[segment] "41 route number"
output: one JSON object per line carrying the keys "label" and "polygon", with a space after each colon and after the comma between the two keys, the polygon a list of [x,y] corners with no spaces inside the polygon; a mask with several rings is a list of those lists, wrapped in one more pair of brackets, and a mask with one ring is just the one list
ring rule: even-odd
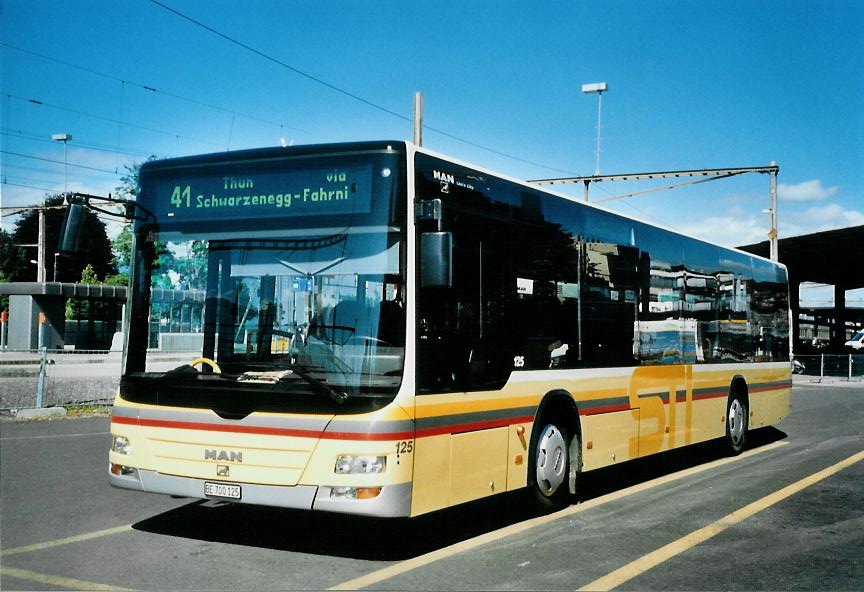
{"label": "41 route number", "polygon": [[182,207],[185,200],[185,207],[191,207],[191,188],[188,184],[182,191],[180,186],[175,186],[170,199],[171,204],[178,208]]}

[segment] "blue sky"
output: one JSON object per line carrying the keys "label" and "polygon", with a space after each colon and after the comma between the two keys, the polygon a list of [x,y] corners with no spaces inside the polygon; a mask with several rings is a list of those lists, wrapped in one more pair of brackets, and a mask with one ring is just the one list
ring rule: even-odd
{"label": "blue sky", "polygon": [[[281,62],[380,107],[372,107],[251,52],[147,0],[109,2],[4,0],[0,6],[0,114],[2,118],[2,206],[36,203],[46,191],[63,191],[63,145],[49,140],[52,133],[70,132],[68,188],[102,195],[114,189],[126,165],[153,155],[172,156],[279,144],[281,138],[294,144],[371,139],[410,139],[412,94],[424,92],[426,124],[466,141],[459,141],[426,129],[426,147],[520,178],[532,179],[594,172],[597,97],[580,93],[581,83],[607,81],[611,90],[603,97],[602,173],[780,164],[780,237],[864,223],[864,44],[861,37],[864,3],[835,1],[783,2],[584,2],[208,1],[160,0],[166,5]],[[608,203],[612,209],[731,246],[763,240],[768,229],[768,176],[753,175]],[[651,187],[621,183],[591,189],[594,200]],[[2,226],[10,230],[15,218],[5,217]]]}

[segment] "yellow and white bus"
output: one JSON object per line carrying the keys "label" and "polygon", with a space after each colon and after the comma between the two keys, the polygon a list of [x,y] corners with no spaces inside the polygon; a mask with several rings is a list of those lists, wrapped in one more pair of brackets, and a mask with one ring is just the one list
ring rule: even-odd
{"label": "yellow and white bus", "polygon": [[733,454],[744,449],[748,429],[779,422],[790,410],[788,274],[782,265],[656,227],[398,141],[250,150],[149,162],[141,167],[134,244],[123,373],[111,420],[110,482],[115,486],[139,491],[284,507],[391,517],[413,516],[523,487],[539,505],[552,509],[569,503],[581,473],[706,440],[724,439]]}

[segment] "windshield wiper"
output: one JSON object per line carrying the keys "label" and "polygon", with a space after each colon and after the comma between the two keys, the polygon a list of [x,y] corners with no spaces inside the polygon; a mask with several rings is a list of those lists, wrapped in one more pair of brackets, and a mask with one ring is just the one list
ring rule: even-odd
{"label": "windshield wiper", "polygon": [[[285,379],[295,375],[311,386],[313,391],[317,394],[326,396],[338,404],[342,404],[350,397],[348,393],[334,389],[321,380],[317,379],[304,370],[300,369],[299,365],[293,364],[288,366],[281,372],[276,371],[264,372],[248,372],[243,374],[238,378],[238,382],[252,382],[256,383],[285,384]],[[203,374],[187,364],[185,364],[163,373],[160,379],[179,379],[190,382],[204,380],[225,380],[224,376],[220,374]],[[284,374],[285,375],[276,377],[271,374]],[[253,374],[243,381],[243,376]]]}
{"label": "windshield wiper", "polygon": [[[292,374],[298,376],[313,388],[316,393],[325,395],[338,404],[344,403],[350,396],[345,391],[340,392],[335,390],[324,382],[313,377],[304,371],[300,370],[295,366],[290,368]],[[278,382],[282,382],[283,379]]]}

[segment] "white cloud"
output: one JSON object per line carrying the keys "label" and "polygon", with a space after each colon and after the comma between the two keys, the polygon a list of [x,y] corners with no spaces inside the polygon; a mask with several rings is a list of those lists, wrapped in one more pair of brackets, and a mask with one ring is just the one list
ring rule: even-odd
{"label": "white cloud", "polygon": [[[738,246],[756,243],[768,240],[767,234],[770,227],[770,218],[763,214],[746,214],[736,206],[718,215],[700,219],[696,222],[674,226],[684,233],[727,246]],[[860,225],[864,225],[864,212],[845,208],[839,204],[833,203],[822,206],[812,206],[801,212],[786,212],[781,210],[779,218],[779,238],[803,235],[821,231]]]}
{"label": "white cloud", "polygon": [[754,216],[746,217],[737,212],[727,212],[728,215],[714,216],[701,219],[698,223],[680,226],[679,230],[687,234],[722,245],[733,247],[756,243],[766,240],[769,229],[769,222],[766,216]]}
{"label": "white cloud", "polygon": [[836,186],[825,188],[819,179],[809,180],[794,185],[778,184],[778,199],[786,201],[814,201],[827,199],[836,195],[840,188]]}
{"label": "white cloud", "polygon": [[792,212],[785,214],[781,213],[781,235],[790,236],[853,226],[864,225],[864,212],[847,209],[835,203],[822,206],[813,206],[802,212]]}

